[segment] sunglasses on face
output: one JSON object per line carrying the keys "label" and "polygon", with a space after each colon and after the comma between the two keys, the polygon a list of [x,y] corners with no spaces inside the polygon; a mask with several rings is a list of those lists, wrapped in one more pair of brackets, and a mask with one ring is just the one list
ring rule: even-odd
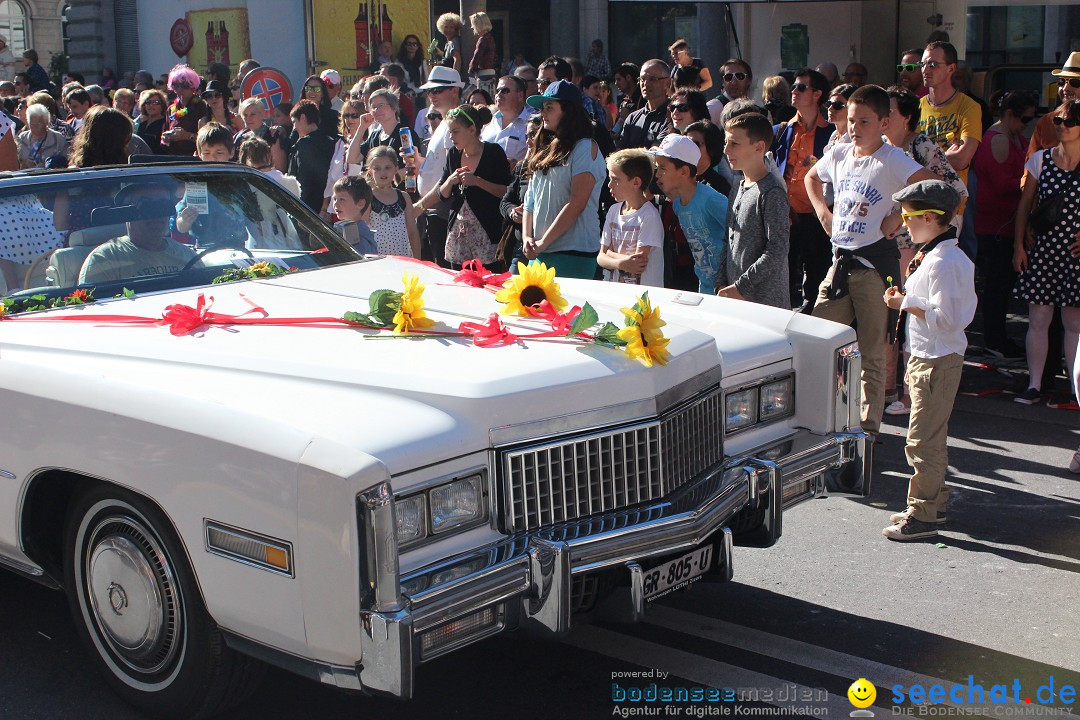
{"label": "sunglasses on face", "polygon": [[324,89],[320,86],[309,85],[305,85],[303,89],[306,92],[322,91],[320,90]]}
{"label": "sunglasses on face", "polygon": [[671,112],[687,112],[691,109],[689,103],[672,103],[669,107]]}
{"label": "sunglasses on face", "polygon": [[944,62],[935,61],[931,60],[929,61],[920,61],[918,65],[922,68],[928,68],[933,70],[948,64]]}
{"label": "sunglasses on face", "polygon": [[191,89],[193,86],[189,83],[185,81],[177,81],[173,83],[173,88],[178,90],[185,89]]}
{"label": "sunglasses on face", "polygon": [[1055,126],[1063,126],[1067,128],[1074,128],[1080,125],[1080,119],[1066,118],[1059,116],[1054,116],[1053,121]]}
{"label": "sunglasses on face", "polygon": [[793,91],[798,92],[802,92],[806,91],[810,89],[810,85],[803,83],[795,83],[792,87]]}
{"label": "sunglasses on face", "polygon": [[159,99],[151,99],[146,101],[144,104],[147,105],[164,105],[164,103]]}
{"label": "sunglasses on face", "polygon": [[1080,78],[1060,78],[1058,81],[1058,86],[1063,87],[1067,84],[1073,88],[1077,88],[1080,89]]}
{"label": "sunglasses on face", "polygon": [[903,220],[906,220],[912,217],[917,217],[927,213],[932,213],[941,216],[945,215],[945,211],[938,209],[927,209],[923,210],[907,211],[902,211],[901,215]]}
{"label": "sunglasses on face", "polygon": [[746,79],[747,75],[743,72],[730,72],[723,75],[724,81],[729,82],[733,80],[737,80],[741,81]]}
{"label": "sunglasses on face", "polygon": [[221,92],[212,91],[210,92],[203,92],[202,97],[204,100],[220,98],[223,96]]}
{"label": "sunglasses on face", "polygon": [[544,79],[541,78],[536,81],[540,87],[546,87],[551,84],[554,80]]}
{"label": "sunglasses on face", "polygon": [[346,119],[359,119],[362,115],[359,113],[343,113],[343,117]]}
{"label": "sunglasses on face", "polygon": [[898,73],[913,72],[919,69],[920,65],[917,63],[911,63],[907,64],[898,64],[896,67]]}
{"label": "sunglasses on face", "polygon": [[826,103],[826,107],[830,110],[835,111],[839,111],[843,109],[846,105],[845,101],[839,100],[835,100]]}
{"label": "sunglasses on face", "polygon": [[500,95],[512,92],[514,91],[511,88],[505,87],[498,87],[495,92],[496,95]]}

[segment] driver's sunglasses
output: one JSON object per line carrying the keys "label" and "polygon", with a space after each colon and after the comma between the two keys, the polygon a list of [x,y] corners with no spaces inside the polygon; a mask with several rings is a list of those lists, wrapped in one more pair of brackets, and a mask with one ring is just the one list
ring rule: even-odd
{"label": "driver's sunglasses", "polygon": [[1058,78],[1058,86],[1063,87],[1067,84],[1073,88],[1080,89],[1080,78]]}
{"label": "driver's sunglasses", "polygon": [[920,68],[919,63],[910,63],[906,64],[898,64],[896,67],[898,73],[909,72],[914,72]]}
{"label": "driver's sunglasses", "polygon": [[743,72],[736,72],[732,73],[730,72],[723,75],[723,81],[729,82],[733,80],[737,80],[741,81],[746,79],[747,75]]}

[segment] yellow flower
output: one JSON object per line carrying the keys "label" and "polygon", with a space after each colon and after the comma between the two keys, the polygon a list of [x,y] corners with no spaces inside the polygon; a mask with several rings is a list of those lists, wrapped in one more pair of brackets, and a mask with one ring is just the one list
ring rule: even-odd
{"label": "yellow flower", "polygon": [[621,312],[626,316],[628,325],[617,332],[617,337],[627,343],[626,350],[630,358],[639,360],[650,368],[655,363],[666,365],[669,355],[667,347],[671,340],[663,336],[661,328],[667,324],[660,317],[658,308],[653,308],[646,292],[633,308],[622,308]]}
{"label": "yellow flower", "polygon": [[248,268],[249,272],[256,276],[265,276],[271,274],[273,270],[269,262],[264,261],[251,264]]}
{"label": "yellow flower", "polygon": [[403,277],[404,290],[401,294],[399,309],[395,314],[393,320],[394,324],[393,333],[398,334],[406,334],[414,330],[430,328],[434,325],[435,321],[427,317],[424,311],[423,295],[424,287],[419,281],[419,276],[406,273]]}
{"label": "yellow flower", "polygon": [[548,268],[543,262],[536,262],[529,265],[518,263],[519,274],[511,277],[496,294],[496,300],[505,304],[500,310],[500,314],[516,314],[522,316],[530,316],[529,308],[546,300],[556,311],[561,312],[566,308],[568,303],[561,295],[559,284],[554,282],[555,267]]}

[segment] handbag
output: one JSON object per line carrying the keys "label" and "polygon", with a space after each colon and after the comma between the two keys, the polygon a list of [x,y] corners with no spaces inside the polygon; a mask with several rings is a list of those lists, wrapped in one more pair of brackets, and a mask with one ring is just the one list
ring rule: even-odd
{"label": "handbag", "polygon": [[[1059,192],[1038,202],[1029,215],[1028,224],[1036,234],[1044,234],[1052,230],[1060,221],[1067,185]],[[1069,173],[1067,183],[1072,183],[1076,181],[1080,166]],[[1044,166],[1053,149],[1048,149],[1044,158]]]}

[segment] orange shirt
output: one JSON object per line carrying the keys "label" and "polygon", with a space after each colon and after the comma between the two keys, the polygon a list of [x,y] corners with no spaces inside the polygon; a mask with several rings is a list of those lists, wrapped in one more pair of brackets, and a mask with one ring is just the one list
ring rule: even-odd
{"label": "orange shirt", "polygon": [[784,176],[788,189],[789,200],[792,210],[797,213],[813,213],[814,209],[809,199],[804,182],[805,177],[818,158],[813,155],[816,129],[827,126],[825,119],[819,113],[815,126],[809,130],[796,117],[791,121],[794,127],[791,146],[788,154]]}
{"label": "orange shirt", "polygon": [[[1045,149],[1054,147],[1060,143],[1053,122],[1053,117],[1055,113],[1051,112],[1039,119],[1034,129],[1027,151],[1027,157],[1029,158],[1036,152]],[[1022,188],[1028,182],[1030,177],[1029,173],[1025,170],[1021,183]]]}

